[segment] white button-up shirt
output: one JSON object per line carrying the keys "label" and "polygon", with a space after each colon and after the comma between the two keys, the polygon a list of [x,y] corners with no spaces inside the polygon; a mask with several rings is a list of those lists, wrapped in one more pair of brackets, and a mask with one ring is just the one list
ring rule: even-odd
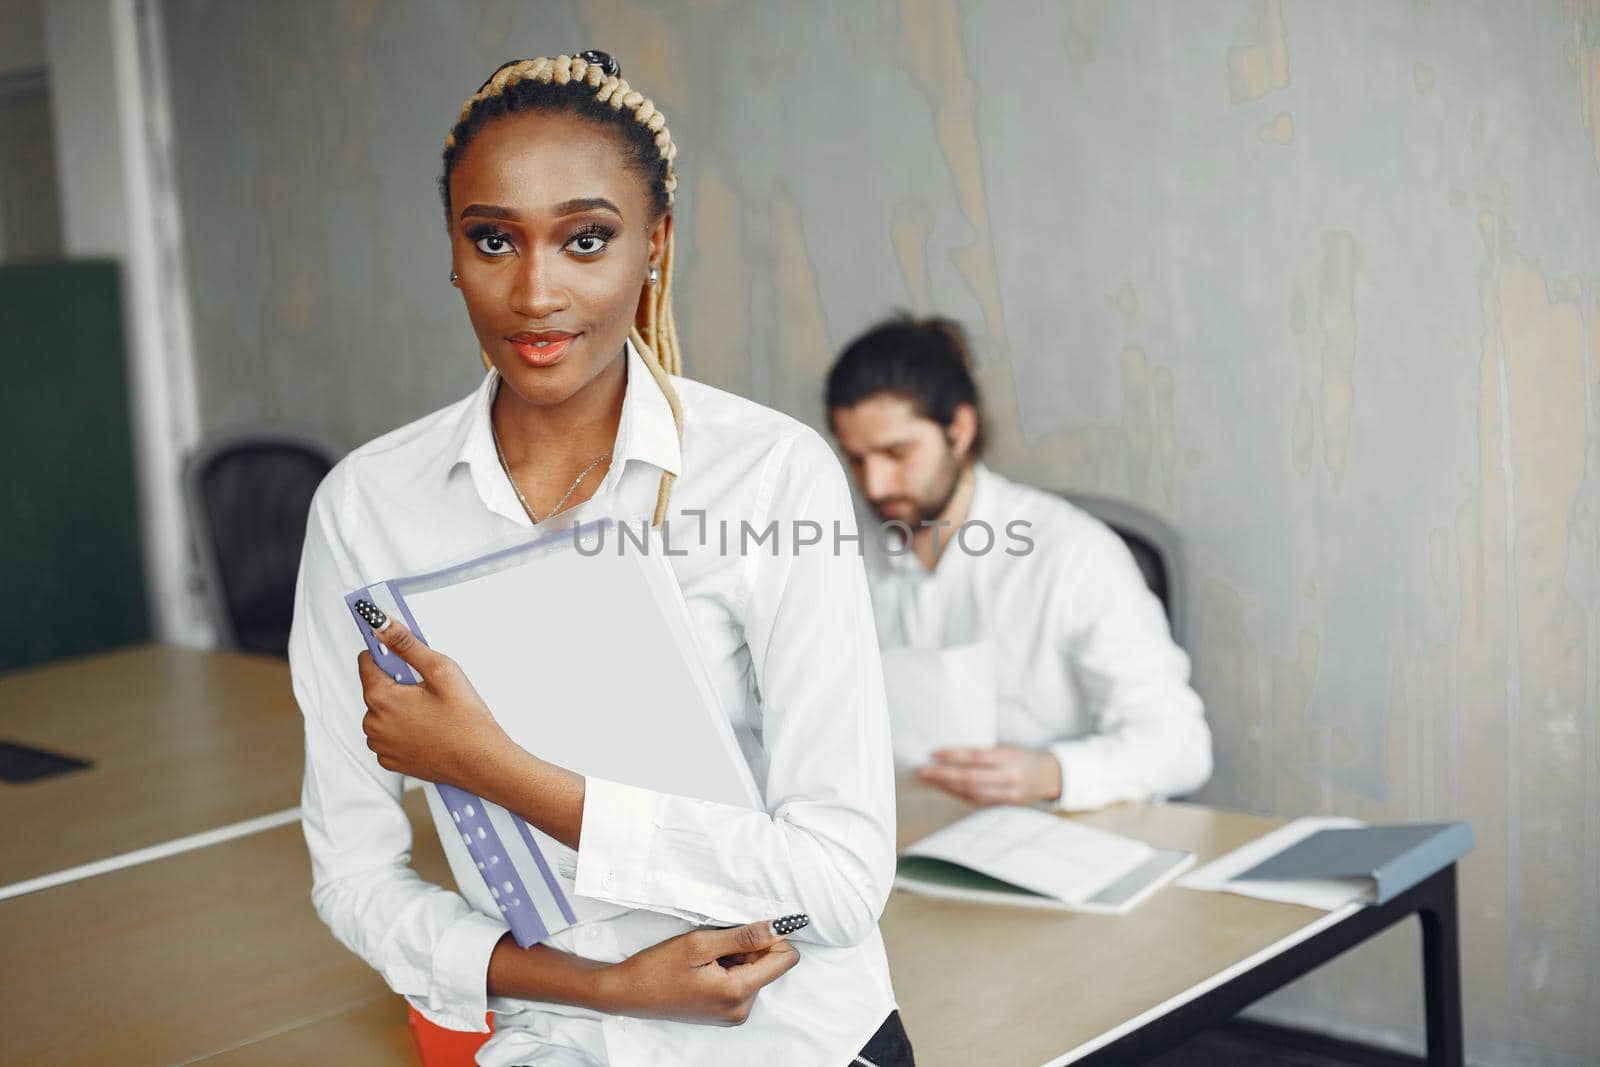
{"label": "white button-up shirt", "polygon": [[[336,467],[316,493],[305,543],[290,648],[293,684],[307,727],[302,819],[314,868],[313,902],[329,928],[426,1016],[447,1028],[482,1031],[486,1006],[497,1012],[496,1035],[479,1054],[480,1064],[846,1064],[895,1006],[877,922],[893,880],[895,831],[893,781],[882,677],[862,563],[852,543],[835,552],[834,535],[856,529],[846,480],[831,450],[814,432],[786,416],[693,381],[675,380],[685,426],[681,446],[664,396],[630,345],[626,392],[610,473],[574,517],[649,521],[662,469],[677,473],[669,514],[672,566],[689,608],[695,640],[766,804],[760,811],[690,800],[590,777],[587,781],[576,882],[579,895],[626,908],[552,936],[552,947],[610,963],[692,928],[685,915],[728,926],[803,911],[811,924],[791,938],[803,958],[791,971],[761,991],[748,1021],[736,1028],[614,1017],[568,1006],[486,997],[487,960],[507,928],[501,917],[474,911],[456,891],[425,883],[408,867],[412,830],[401,806],[402,776],[380,768],[361,729],[364,706],[354,658],[364,646],[341,597],[352,589],[456,559],[530,524],[493,449],[489,414],[498,379],[492,372],[468,398],[357,449]],[[795,545],[814,535],[803,519],[828,532],[821,545]],[[618,669],[626,669],[629,649],[614,648]],[[777,536],[755,540],[775,523]]]}
{"label": "white button-up shirt", "polygon": [[1062,765],[1061,808],[1085,811],[1119,801],[1167,797],[1196,791],[1211,775],[1211,740],[1200,699],[1189,686],[1189,657],[1173,642],[1160,602],[1149,590],[1124,543],[1108,526],[1061,498],[1005,479],[979,463],[966,531],[941,530],[944,549],[931,573],[910,550],[894,551],[901,534],[891,525],[886,538],[868,537],[867,568],[880,638],[886,659],[898,649],[935,650],[958,690],[965,684],[993,689],[997,740],[1004,744],[1050,750]]}

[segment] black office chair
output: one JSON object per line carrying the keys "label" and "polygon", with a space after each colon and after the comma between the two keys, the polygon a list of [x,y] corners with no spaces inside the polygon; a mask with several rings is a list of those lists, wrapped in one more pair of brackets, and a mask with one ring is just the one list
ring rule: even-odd
{"label": "black office chair", "polygon": [[328,444],[306,435],[276,431],[251,431],[220,437],[198,448],[185,462],[184,478],[188,510],[207,587],[207,599],[220,647],[286,657],[297,572],[313,493],[341,454]]}
{"label": "black office chair", "polygon": [[1174,641],[1184,647],[1183,627],[1185,578],[1180,541],[1175,531],[1161,519],[1153,514],[1123,501],[1070,491],[1058,494],[1102,521],[1120,536],[1129,549],[1148,586],[1165,608]]}

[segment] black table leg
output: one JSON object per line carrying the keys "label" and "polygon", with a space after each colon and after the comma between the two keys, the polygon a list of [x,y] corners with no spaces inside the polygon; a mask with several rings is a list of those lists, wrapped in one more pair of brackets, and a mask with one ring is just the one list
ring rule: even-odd
{"label": "black table leg", "polygon": [[1433,891],[1417,912],[1422,927],[1427,1053],[1428,1067],[1463,1067],[1464,1055],[1456,869],[1453,865],[1430,880]]}
{"label": "black table leg", "polygon": [[1120,1067],[1143,1062],[1173,1048],[1200,1031],[1224,1021],[1256,1001],[1399,922],[1416,915],[1422,927],[1425,1012],[1429,1067],[1464,1067],[1456,869],[1452,864],[1381,906],[1362,907],[1346,919],[1135,1030],[1074,1061],[1075,1067]]}

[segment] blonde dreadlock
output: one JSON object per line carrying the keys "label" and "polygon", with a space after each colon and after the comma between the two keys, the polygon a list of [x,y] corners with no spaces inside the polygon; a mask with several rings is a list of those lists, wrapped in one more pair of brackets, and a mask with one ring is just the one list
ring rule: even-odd
{"label": "blonde dreadlock", "polygon": [[[662,112],[623,79],[615,60],[603,52],[586,52],[579,55],[519,60],[501,66],[463,105],[445,145],[440,188],[448,214],[449,198],[448,180],[454,162],[478,128],[494,118],[519,110],[567,108],[596,121],[618,124],[652,179],[652,199],[659,214],[672,209],[677,181],[673,167],[676,152]],[[683,373],[672,305],[674,238],[669,230],[659,266],[659,280],[644,287],[630,337],[668,403],[680,441],[682,437],[681,404],[669,376]],[[674,474],[662,471],[652,525],[660,526],[666,517]]]}

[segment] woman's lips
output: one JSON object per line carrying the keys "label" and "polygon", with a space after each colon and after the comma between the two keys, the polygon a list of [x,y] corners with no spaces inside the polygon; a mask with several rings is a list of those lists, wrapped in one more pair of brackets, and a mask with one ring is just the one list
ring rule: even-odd
{"label": "woman's lips", "polygon": [[559,360],[575,338],[574,334],[554,332],[518,333],[507,338],[522,360],[529,366],[538,368],[549,367]]}

